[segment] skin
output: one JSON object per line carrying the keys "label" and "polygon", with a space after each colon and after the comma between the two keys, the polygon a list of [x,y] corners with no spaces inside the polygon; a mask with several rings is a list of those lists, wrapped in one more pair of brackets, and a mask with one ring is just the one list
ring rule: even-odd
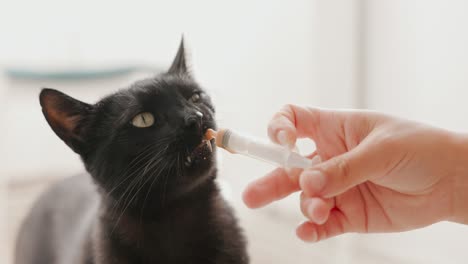
{"label": "skin", "polygon": [[298,138],[309,138],[315,142],[317,150],[308,157],[323,161],[308,170],[285,170],[278,168],[248,185],[243,196],[244,201],[249,208],[258,208],[285,197],[294,192],[301,192],[300,209],[307,220],[296,229],[297,236],[304,241],[315,242],[349,232],[365,233],[406,231],[427,226],[440,221],[450,221],[468,224],[468,165],[468,136],[411,121],[401,119],[374,112],[364,111],[346,111],[326,110],[288,105],[275,114],[268,127],[268,135],[274,142],[292,147]]}

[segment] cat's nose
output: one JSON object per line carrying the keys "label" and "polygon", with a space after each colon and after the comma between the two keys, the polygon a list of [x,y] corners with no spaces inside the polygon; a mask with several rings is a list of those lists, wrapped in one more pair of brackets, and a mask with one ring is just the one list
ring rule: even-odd
{"label": "cat's nose", "polygon": [[185,124],[186,128],[191,130],[195,130],[195,132],[199,132],[201,130],[203,114],[201,112],[197,111],[195,111],[195,112],[189,115],[185,118]]}

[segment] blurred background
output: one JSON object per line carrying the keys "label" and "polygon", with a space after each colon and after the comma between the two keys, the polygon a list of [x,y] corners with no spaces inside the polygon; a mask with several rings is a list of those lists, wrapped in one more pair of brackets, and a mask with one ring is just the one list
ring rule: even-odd
{"label": "blurred background", "polygon": [[[321,107],[373,109],[459,131],[467,131],[468,61],[468,2],[452,0],[381,0],[211,1],[69,1],[47,0],[40,1],[2,0],[0,6],[0,224],[0,263],[12,263],[12,251],[18,226],[37,195],[53,182],[84,170],[78,157],[55,136],[42,116],[38,101],[38,93],[41,87],[57,88],[83,101],[94,102],[107,93],[124,87],[135,80],[166,68],[175,54],[182,32],[191,52],[193,70],[197,79],[212,95],[218,111],[219,124],[266,138],[266,125],[270,117],[285,103],[316,105]],[[241,203],[241,191],[249,181],[261,176],[273,167],[223,152],[220,157],[221,177],[248,237],[252,263],[467,263],[468,227],[449,223],[439,223],[424,229],[404,233],[367,235],[349,234],[316,244],[304,244],[294,236],[295,227],[303,219],[298,208],[298,197],[294,196],[263,209],[251,211]],[[313,149],[312,142],[301,142],[300,147],[306,152]]]}

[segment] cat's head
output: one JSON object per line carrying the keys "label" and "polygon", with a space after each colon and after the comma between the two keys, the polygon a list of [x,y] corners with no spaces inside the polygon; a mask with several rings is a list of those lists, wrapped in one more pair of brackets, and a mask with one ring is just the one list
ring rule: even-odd
{"label": "cat's head", "polygon": [[53,130],[70,148],[81,156],[87,169],[104,191],[116,199],[120,199],[126,195],[129,200],[134,194],[136,203],[144,197],[161,195],[162,199],[183,193],[195,188],[203,182],[213,177],[215,168],[214,142],[203,142],[203,135],[208,128],[216,128],[214,117],[214,108],[209,97],[194,80],[188,70],[183,40],[176,56],[168,71],[155,77],[139,81],[126,88],[108,96],[94,104],[87,104],[55,90],[43,89],[40,95],[40,101],[44,115]]}

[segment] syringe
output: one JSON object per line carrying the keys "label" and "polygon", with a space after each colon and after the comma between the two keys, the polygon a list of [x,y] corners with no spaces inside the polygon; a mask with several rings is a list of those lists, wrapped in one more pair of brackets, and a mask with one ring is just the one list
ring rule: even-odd
{"label": "syringe", "polygon": [[209,140],[215,137],[216,144],[217,146],[225,149],[232,153],[240,154],[262,160],[283,168],[300,168],[305,169],[313,166],[314,164],[313,160],[307,158],[282,146],[241,134],[229,129],[222,129],[217,132],[211,129],[206,132],[205,138]]}

